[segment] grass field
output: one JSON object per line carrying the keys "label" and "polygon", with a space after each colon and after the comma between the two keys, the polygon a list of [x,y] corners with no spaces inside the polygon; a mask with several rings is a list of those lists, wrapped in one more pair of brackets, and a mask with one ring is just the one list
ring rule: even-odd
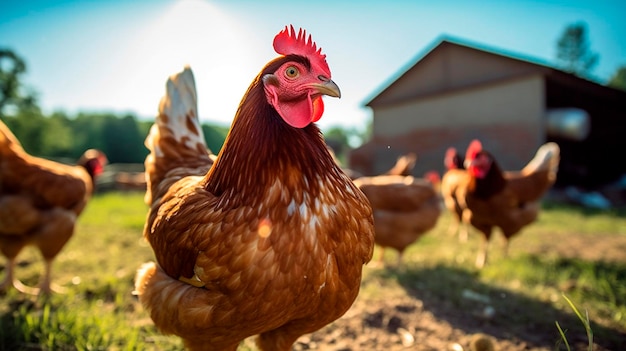
{"label": "grass field", "polygon": [[[444,212],[435,229],[409,248],[402,267],[377,268],[368,266],[365,271],[360,300],[388,299],[393,296],[418,296],[425,299],[434,298],[459,308],[470,308],[467,303],[488,295],[495,311],[507,311],[502,321],[509,329],[524,328],[550,311],[550,326],[540,325],[558,336],[556,322],[566,325],[576,318],[564,295],[583,313],[588,313],[596,342],[622,346],[620,339],[626,332],[626,217],[623,212],[596,212],[555,205],[545,205],[539,220],[512,240],[509,258],[503,258],[499,234],[491,244],[489,265],[479,272],[473,264],[480,239],[473,233],[466,244],[446,232],[451,217]],[[151,248],[142,240],[142,229],[147,209],[143,202],[143,193],[108,193],[95,196],[80,219],[75,235],[57,258],[53,272],[54,282],[67,289],[66,293],[54,295],[46,301],[24,296],[13,290],[0,297],[0,350],[180,350],[182,345],[177,338],[160,335],[132,293],[135,271],[144,262],[152,260]],[[38,252],[30,247],[20,255],[16,274],[26,285],[35,285],[43,268]],[[395,262],[395,253],[387,252],[387,262]]]}

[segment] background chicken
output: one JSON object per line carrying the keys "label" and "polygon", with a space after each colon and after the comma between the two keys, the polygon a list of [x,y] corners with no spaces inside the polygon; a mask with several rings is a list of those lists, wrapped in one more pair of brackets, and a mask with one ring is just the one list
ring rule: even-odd
{"label": "background chicken", "polygon": [[556,143],[547,143],[540,147],[535,156],[521,171],[513,172],[503,172],[494,158],[488,151],[484,150],[480,141],[474,139],[467,149],[465,161],[468,174],[467,183],[458,187],[457,196],[463,209],[463,221],[467,220],[474,227],[482,233],[484,240],[476,261],[478,267],[483,267],[487,259],[487,247],[494,227],[500,227],[505,239],[505,255],[507,251],[510,238],[536,219],[539,211],[541,198],[555,182],[558,169],[560,149]]}
{"label": "background chicken", "polygon": [[[0,285],[0,291],[6,291],[12,284],[22,292],[35,293],[51,293],[51,268],[53,260],[73,234],[76,220],[86,205],[92,193],[95,177],[102,172],[107,160],[102,152],[91,149],[85,152],[75,167],[32,156],[26,153],[17,139],[4,123],[0,121],[0,250],[7,259],[6,274]],[[45,270],[39,285],[39,290],[26,287],[14,277],[16,258],[22,248],[29,244],[37,246],[41,252],[45,261]]]}
{"label": "background chicken", "polygon": [[363,265],[371,259],[374,242],[373,215],[367,199],[334,162],[315,123],[323,113],[322,95],[339,96],[339,89],[332,80],[325,56],[301,29],[297,34],[292,27],[281,31],[274,39],[274,48],[281,56],[269,62],[252,82],[241,102],[224,145],[212,166],[197,118],[195,85],[191,71],[187,69],[168,80],[166,95],[160,105],[160,113],[146,140],[150,153],[145,162],[148,181],[147,201],[151,207],[143,233],[154,250],[158,264],[147,263],[138,271],[135,288],[140,300],[149,311],[154,322],[162,332],[180,335],[187,348],[195,350],[234,350],[245,337],[258,334],[257,344],[261,350],[289,350],[299,336],[319,329],[343,315],[350,307],[358,293]]}
{"label": "background chicken", "polygon": [[469,232],[467,223],[462,223],[462,214],[463,210],[460,206],[457,196],[457,189],[459,185],[467,182],[468,175],[463,164],[463,159],[453,146],[447,149],[444,159],[444,163],[446,170],[441,180],[440,191],[445,206],[452,215],[452,219],[448,228],[448,233],[453,234],[459,233],[459,239],[463,242],[467,241]]}
{"label": "background chicken", "polygon": [[398,265],[401,265],[402,255],[406,248],[435,226],[441,212],[440,199],[431,182],[410,176],[403,176],[381,175],[381,176],[357,178],[354,182],[368,198],[374,212],[375,234],[375,242],[381,247],[379,261],[383,262],[385,248],[389,247],[395,249],[398,253]]}

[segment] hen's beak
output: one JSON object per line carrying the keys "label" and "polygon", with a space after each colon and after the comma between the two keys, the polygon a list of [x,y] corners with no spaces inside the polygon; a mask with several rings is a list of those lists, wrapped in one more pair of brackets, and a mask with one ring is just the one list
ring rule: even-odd
{"label": "hen's beak", "polygon": [[339,98],[341,97],[341,93],[339,88],[334,81],[333,81],[329,79],[328,80],[324,80],[323,83],[315,83],[309,84],[310,87],[315,90],[319,93],[321,94]]}

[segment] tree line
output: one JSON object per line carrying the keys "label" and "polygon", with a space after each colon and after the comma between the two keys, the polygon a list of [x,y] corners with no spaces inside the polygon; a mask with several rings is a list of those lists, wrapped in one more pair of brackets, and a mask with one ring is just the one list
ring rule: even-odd
{"label": "tree line", "polygon": [[[56,112],[48,116],[41,113],[38,108],[27,110],[21,110],[12,116],[2,115],[0,118],[13,132],[20,141],[23,147],[29,154],[52,159],[63,160],[77,160],[84,151],[90,148],[95,148],[104,152],[107,156],[110,163],[142,163],[149,152],[144,145],[144,140],[153,122],[139,120],[136,116],[129,114],[120,116],[112,113],[80,113],[75,116],[69,116],[62,112]],[[228,131],[227,127],[204,124],[202,126],[208,146],[215,153],[219,152]]]}

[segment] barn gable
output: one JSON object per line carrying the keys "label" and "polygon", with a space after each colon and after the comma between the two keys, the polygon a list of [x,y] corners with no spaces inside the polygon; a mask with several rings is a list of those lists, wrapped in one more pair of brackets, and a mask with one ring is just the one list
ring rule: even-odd
{"label": "barn gable", "polygon": [[[518,169],[531,159],[538,147],[546,141],[556,141],[561,147],[562,153],[557,185],[581,185],[589,188],[615,180],[626,172],[626,163],[611,162],[608,150],[626,150],[626,92],[601,85],[551,67],[539,61],[448,38],[444,38],[404,69],[383,88],[365,103],[373,112],[372,139],[349,155],[349,167],[367,175],[377,174],[391,167],[399,155],[412,152],[419,156],[412,175],[419,176],[433,169],[443,174],[443,155],[450,145],[463,152],[472,139],[477,138],[492,151],[504,169]],[[589,134],[577,139],[554,131],[549,124],[553,110],[564,108],[581,110],[591,125]]]}
{"label": "barn gable", "polygon": [[419,98],[497,81],[538,73],[547,74],[551,69],[536,63],[527,62],[484,49],[479,49],[449,38],[444,38],[436,46],[421,57],[407,70],[383,90],[364,105],[371,107],[400,103],[404,101]]}

